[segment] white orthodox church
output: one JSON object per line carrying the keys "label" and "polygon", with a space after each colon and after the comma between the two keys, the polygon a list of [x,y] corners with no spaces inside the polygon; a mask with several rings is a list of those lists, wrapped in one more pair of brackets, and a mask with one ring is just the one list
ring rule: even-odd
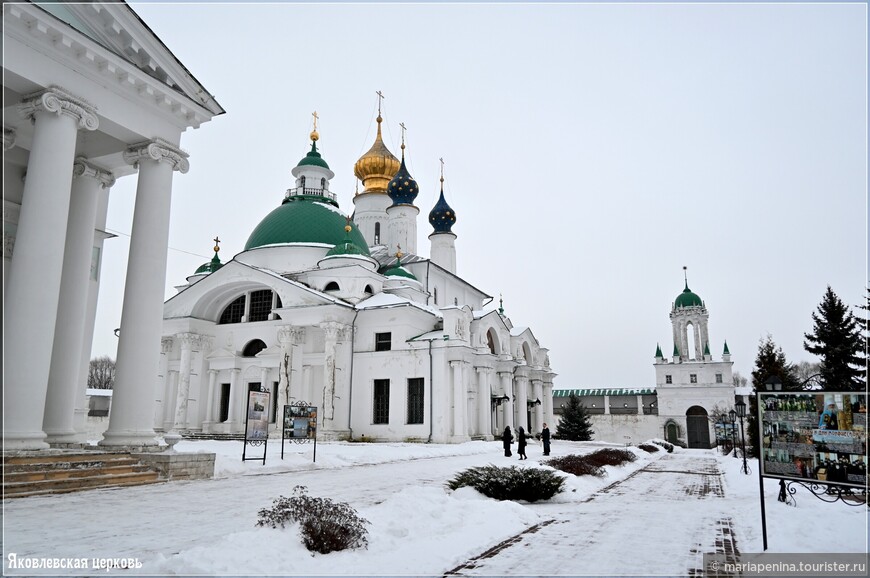
{"label": "white orthodox church", "polygon": [[248,391],[271,392],[271,434],[279,437],[283,405],[304,402],[318,407],[318,438],[387,441],[463,442],[472,439],[491,439],[508,425],[536,432],[552,415],[553,374],[547,352],[527,327],[515,326],[502,310],[484,310],[493,298],[457,274],[455,214],[442,193],[427,217],[431,227],[429,259],[418,255],[417,234],[419,211],[414,203],[419,187],[406,168],[403,142],[401,161],[389,151],[382,140],[380,111],[374,145],[354,164],[354,172],[364,188],[354,196],[352,217],[341,211],[329,181],[335,175],[317,149],[316,117],[309,151],[291,171],[294,180],[283,195],[275,194],[276,207],[253,229],[243,250],[227,263],[221,263],[216,245],[214,259],[200,267],[164,305],[160,367],[155,376],[153,430],[166,433],[237,434],[243,432]]}
{"label": "white orthodox church", "polygon": [[703,300],[690,290],[686,281],[684,289],[673,302],[670,313],[672,327],[673,353],[671,358],[664,357],[660,346],[655,347],[655,383],[654,387],[594,389],[567,389],[554,391],[556,407],[561,407],[572,393],[579,396],[593,424],[595,440],[635,443],[652,438],[663,438],[673,443],[682,443],[691,448],[709,448],[715,445],[715,416],[726,413],[734,407],[737,395],[746,395],[733,386],[732,363],[727,341],[723,342],[722,360],[714,360],[711,354],[708,327],[709,313]]}

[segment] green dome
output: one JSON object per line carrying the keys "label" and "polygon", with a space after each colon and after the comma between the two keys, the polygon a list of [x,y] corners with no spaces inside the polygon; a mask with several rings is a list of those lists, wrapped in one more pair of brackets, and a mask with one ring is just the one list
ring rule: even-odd
{"label": "green dome", "polygon": [[382,274],[387,277],[403,277],[415,280],[416,281],[417,279],[412,273],[397,263],[397,264],[385,270]]}
{"label": "green dome", "polygon": [[203,274],[203,273],[208,274],[216,271],[222,267],[222,264],[218,256],[216,252],[211,261],[207,262],[202,265],[195,271],[194,275]]}
{"label": "green dome", "polygon": [[691,291],[686,284],[684,291],[679,295],[677,297],[674,304],[675,308],[694,307],[703,307],[703,302],[699,296]]}
{"label": "green dome", "polygon": [[365,255],[368,253],[365,253],[349,239],[350,232],[348,232],[346,237],[341,243],[337,244],[327,252],[327,257],[345,255]]}
{"label": "green dome", "polygon": [[316,148],[316,143],[312,140],[312,147],[310,152],[299,162],[297,166],[313,165],[328,169],[329,167]]}
{"label": "green dome", "polygon": [[369,255],[368,246],[359,230],[351,223],[352,230],[346,235],[344,228],[347,223],[346,216],[330,201],[324,197],[316,196],[293,196],[284,200],[283,204],[267,215],[252,232],[245,246],[245,250],[267,245],[295,243],[320,243],[332,246],[343,245],[348,239],[360,250],[360,254]]}

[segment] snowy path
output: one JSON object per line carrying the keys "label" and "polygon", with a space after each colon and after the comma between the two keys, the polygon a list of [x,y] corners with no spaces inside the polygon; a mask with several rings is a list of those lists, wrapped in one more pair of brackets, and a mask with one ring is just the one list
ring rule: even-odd
{"label": "snowy path", "polygon": [[[733,546],[731,522],[715,457],[696,451],[667,455],[591,496],[586,501],[572,505],[570,509],[542,506],[538,513],[544,517],[550,509],[553,522],[540,524],[453,570],[447,575],[637,575],[690,575],[701,565],[701,552],[726,551]],[[631,553],[644,552],[642,557]]]}

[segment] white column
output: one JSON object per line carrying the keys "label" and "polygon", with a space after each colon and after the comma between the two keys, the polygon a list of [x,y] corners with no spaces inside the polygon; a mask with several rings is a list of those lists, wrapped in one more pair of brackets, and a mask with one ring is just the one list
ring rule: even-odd
{"label": "white column", "polygon": [[168,365],[170,355],[174,345],[174,341],[172,337],[161,337],[161,352],[158,375],[163,379],[155,385],[155,398],[154,427],[163,431],[165,418],[164,418],[166,406],[170,404],[169,399],[175,399],[169,397],[171,390]]}
{"label": "white column", "polygon": [[467,408],[466,403],[467,401],[466,390],[463,383],[462,361],[454,360],[448,363],[452,369],[453,387],[453,434],[454,438],[463,440],[467,438],[464,423],[466,416]]}
{"label": "white column", "polygon": [[605,395],[604,398],[604,414],[610,415],[610,404],[609,395]]}
{"label": "white column", "polygon": [[74,425],[74,415],[78,389],[85,386],[79,382],[82,347],[85,330],[95,220],[100,189],[114,184],[114,177],[108,172],[87,162],[84,158],[76,158],[73,170],[74,177],[67,227],[60,292],[63,297],[63,306],[58,308],[49,376],[43,428],[48,437],[46,441],[53,444],[75,443],[79,441]]}
{"label": "white column", "polygon": [[513,400],[512,381],[513,373],[504,371],[506,372],[498,372],[498,375],[501,380],[501,385],[503,393],[509,397],[503,404],[505,427],[514,428],[513,409]]}
{"label": "white column", "polygon": [[230,368],[230,391],[228,403],[228,412],[227,423],[234,424],[237,420],[237,415],[239,412],[236,407],[240,405],[240,395],[239,390],[242,388],[239,382],[240,368]]}
{"label": "white column", "polygon": [[139,166],[139,173],[121,321],[113,404],[109,426],[100,445],[107,446],[156,446],[155,434],[142,408],[148,405],[159,354],[158,345],[161,333],[164,287],[165,283],[173,170],[187,172],[189,166],[186,153],[161,138],[130,148],[124,155],[126,162]]}
{"label": "white column", "polygon": [[165,398],[163,410],[163,430],[167,432],[172,429],[174,422],[174,414],[176,394],[179,374],[178,370],[169,370],[166,385]]}
{"label": "white column", "polygon": [[56,87],[52,87],[43,92],[26,97],[20,105],[21,115],[33,119],[34,129],[17,228],[17,234],[4,297],[4,349],[3,406],[4,450],[48,448],[42,427],[58,308],[77,133],[78,129],[94,130],[99,126],[94,107]]}
{"label": "white column", "polygon": [[302,401],[306,401],[314,405],[318,405],[320,402],[314,395],[311,376],[311,365],[303,366],[302,371],[302,386],[303,396]]}
{"label": "white column", "polygon": [[179,375],[177,393],[174,404],[174,414],[172,432],[176,433],[187,428],[188,402],[190,387],[191,360],[193,348],[197,346],[199,342],[199,336],[191,333],[185,333],[175,336],[180,340],[181,346],[181,353],[179,367]]}
{"label": "white column", "polygon": [[703,347],[701,343],[701,336],[700,329],[697,322],[692,324],[694,336],[695,360],[703,360],[702,350],[703,352]]}
{"label": "white column", "polygon": [[535,405],[534,409],[535,413],[535,431],[538,432],[540,431],[544,422],[543,389],[541,380],[536,379],[532,380],[533,388],[533,392],[536,399],[541,401],[541,404]]}
{"label": "white column", "polygon": [[205,422],[209,424],[213,423],[214,419],[214,396],[217,380],[218,370],[212,369],[208,369],[209,376]]}
{"label": "white column", "polygon": [[528,391],[527,393],[528,380],[527,376],[521,373],[515,374],[517,397],[516,405],[517,407],[517,427],[523,427],[526,432],[529,433],[528,418]]}
{"label": "white column", "polygon": [[324,427],[324,432],[335,429],[335,420],[336,370],[336,348],[340,332],[343,326],[339,323],[330,322],[321,324],[325,336],[324,357],[324,384],[322,394],[322,416],[321,423]]}
{"label": "white column", "polygon": [[489,375],[492,369],[488,367],[476,367],[478,375],[478,433],[482,435],[488,440],[491,436],[492,427],[491,420],[492,399],[489,381]]}
{"label": "white column", "polygon": [[554,420],[553,407],[553,383],[545,381],[543,385],[543,393],[544,397],[543,401],[544,405],[544,421],[549,425],[553,425]]}

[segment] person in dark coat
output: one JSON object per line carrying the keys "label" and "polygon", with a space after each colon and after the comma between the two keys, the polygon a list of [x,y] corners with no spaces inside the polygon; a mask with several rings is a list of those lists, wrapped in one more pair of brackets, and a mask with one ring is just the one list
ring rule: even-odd
{"label": "person in dark coat", "polygon": [[550,431],[546,423],[544,423],[542,428],[541,437],[543,448],[543,455],[547,457],[550,453]]}
{"label": "person in dark coat", "polygon": [[504,452],[505,457],[511,457],[512,453],[510,448],[513,438],[509,425],[504,431],[502,437]]}
{"label": "person in dark coat", "polygon": [[526,436],[523,427],[518,427],[518,451],[519,459],[522,460],[527,459],[525,452],[526,447],[527,443]]}

